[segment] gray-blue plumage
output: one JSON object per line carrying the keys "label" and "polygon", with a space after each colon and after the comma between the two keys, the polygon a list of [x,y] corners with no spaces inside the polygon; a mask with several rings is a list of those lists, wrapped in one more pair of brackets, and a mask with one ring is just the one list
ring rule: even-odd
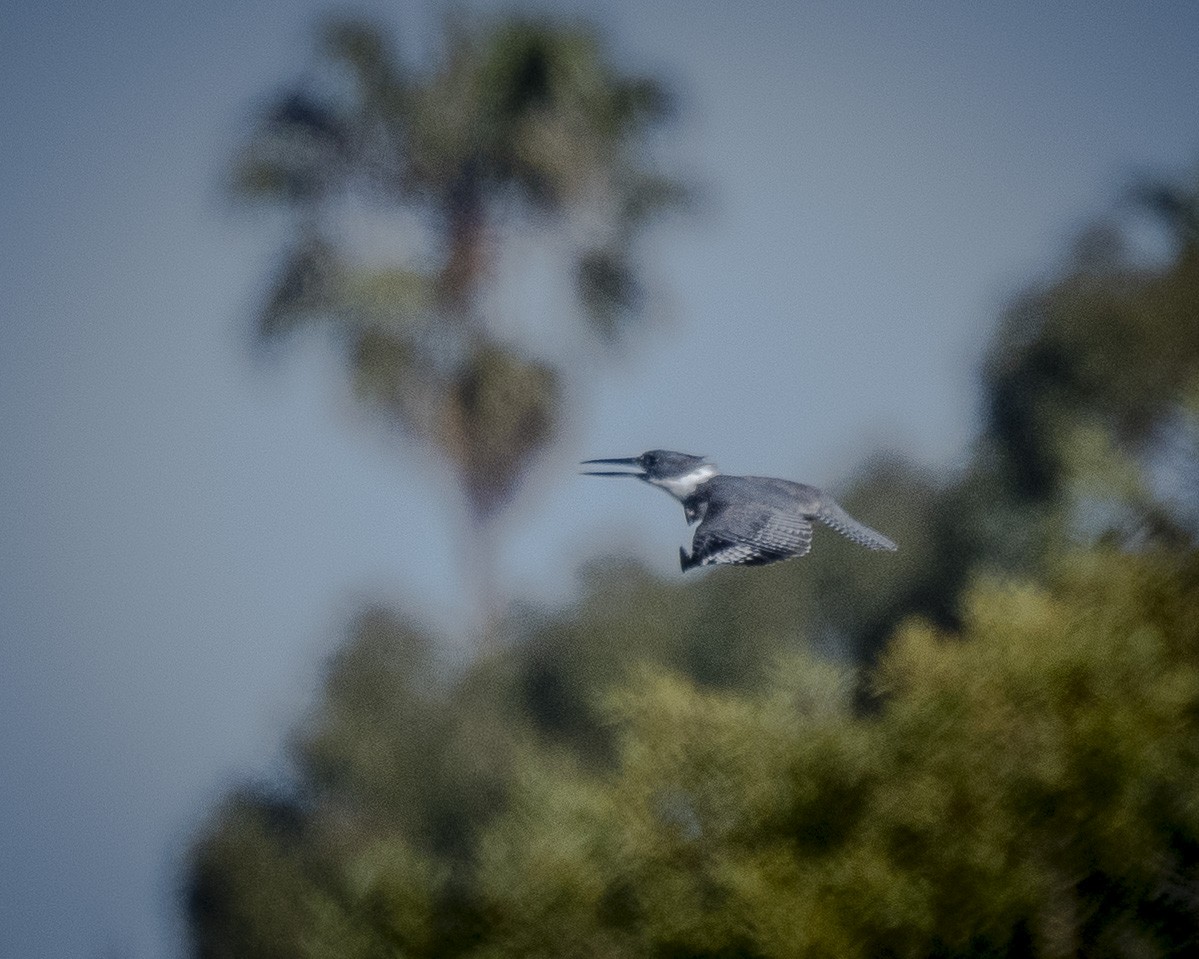
{"label": "gray-blue plumage", "polygon": [[885,536],[853,519],[832,497],[813,486],[769,477],[721,475],[713,464],[700,457],[656,449],[633,458],[589,460],[584,465],[601,463],[639,468],[640,472],[589,471],[587,475],[632,476],[666,490],[682,503],[688,523],[698,522],[690,553],[680,547],[680,563],[684,571],[696,566],[721,564],[762,565],[805,555],[811,548],[813,522],[820,522],[869,549],[895,551],[898,546]]}

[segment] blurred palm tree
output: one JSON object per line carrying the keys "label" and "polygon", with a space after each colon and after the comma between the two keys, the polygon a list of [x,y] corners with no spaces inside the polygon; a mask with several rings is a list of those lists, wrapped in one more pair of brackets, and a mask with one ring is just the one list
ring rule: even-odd
{"label": "blurred palm tree", "polygon": [[[440,57],[427,69],[407,70],[379,26],[356,20],[333,20],[320,29],[314,76],[268,101],[234,159],[232,182],[236,197],[287,209],[293,233],[259,317],[259,336],[272,342],[315,320],[336,329],[359,396],[449,463],[464,494],[477,572],[487,584],[493,519],[513,495],[534,458],[554,437],[563,396],[559,372],[545,359],[498,335],[485,317],[481,296],[493,283],[507,227],[531,228],[565,242],[586,324],[604,339],[613,340],[645,301],[632,250],[645,224],[686,197],[679,183],[654,173],[646,149],[647,134],[671,114],[671,101],[658,81],[617,71],[597,34],[586,28],[518,18],[472,28],[452,21]],[[389,215],[421,252],[390,261],[352,247],[346,225],[364,202]]]}

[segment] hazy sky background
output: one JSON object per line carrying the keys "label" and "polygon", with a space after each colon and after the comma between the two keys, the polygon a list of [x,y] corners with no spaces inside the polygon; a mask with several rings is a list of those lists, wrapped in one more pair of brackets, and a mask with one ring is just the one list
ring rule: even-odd
{"label": "hazy sky background", "polygon": [[[266,366],[251,360],[248,319],[281,236],[279,221],[236,213],[220,194],[221,170],[256,98],[302,73],[313,22],[326,4],[258,0],[202,4],[45,2],[5,5],[0,30],[0,450],[0,957],[161,956],[180,952],[179,919],[170,906],[186,841],[209,804],[233,779],[270,770],[351,610],[366,595],[391,601],[451,637],[459,623],[454,504],[439,497],[436,467],[360,428],[333,353],[313,337]],[[711,455],[730,471],[769,472],[836,488],[868,452],[889,447],[945,471],[961,460],[977,426],[977,359],[1006,296],[1060,259],[1073,232],[1139,172],[1184,173],[1199,157],[1199,11],[1193,2],[670,2],[569,2],[535,8],[586,13],[605,29],[628,68],[660,72],[684,94],[685,113],[663,148],[711,189],[703,216],[656,231],[648,254],[660,324],[578,382],[570,430],[511,515],[500,576],[513,595],[565,601],[579,562],[606,551],[631,551],[664,576],[678,575],[676,546],[685,535],[677,508],[647,490],[574,478],[574,461],[665,446]],[[359,4],[392,22],[413,50],[427,50],[445,4]],[[535,295],[503,307],[504,320],[542,330],[561,318],[563,303]],[[567,354],[584,355],[586,341],[565,337]]]}

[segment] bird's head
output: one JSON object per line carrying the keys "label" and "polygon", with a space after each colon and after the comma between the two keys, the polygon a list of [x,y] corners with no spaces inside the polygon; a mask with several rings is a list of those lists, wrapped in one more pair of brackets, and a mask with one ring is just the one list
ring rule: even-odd
{"label": "bird's head", "polygon": [[679,498],[686,498],[699,484],[717,474],[716,466],[703,457],[667,450],[651,450],[635,457],[586,460],[580,465],[604,465],[630,467],[629,471],[585,471],[584,475],[607,476],[631,476],[663,488]]}

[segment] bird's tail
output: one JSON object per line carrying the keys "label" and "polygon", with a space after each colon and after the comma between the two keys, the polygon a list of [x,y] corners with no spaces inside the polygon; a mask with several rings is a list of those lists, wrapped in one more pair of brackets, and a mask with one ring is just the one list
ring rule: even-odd
{"label": "bird's tail", "polygon": [[830,499],[825,502],[816,516],[823,523],[858,544],[873,550],[897,551],[898,546],[884,535],[852,518],[844,509]]}

